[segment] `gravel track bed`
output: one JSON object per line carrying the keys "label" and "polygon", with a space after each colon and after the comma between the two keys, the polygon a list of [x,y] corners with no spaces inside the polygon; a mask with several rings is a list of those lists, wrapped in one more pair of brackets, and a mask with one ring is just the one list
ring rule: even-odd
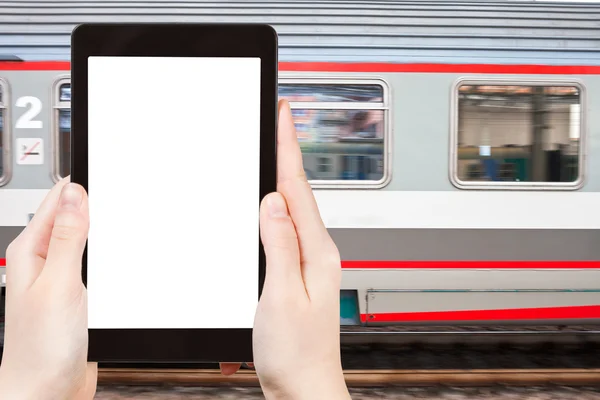
{"label": "gravel track bed", "polygon": [[[410,400],[416,399],[427,400],[457,400],[468,399],[489,400],[493,399],[506,400],[600,400],[600,387],[591,388],[581,387],[560,387],[547,386],[543,387],[504,387],[464,388],[442,387],[415,388],[405,387],[365,388],[355,388],[349,389],[353,400],[387,399]],[[205,388],[173,387],[169,388],[159,387],[134,387],[120,386],[118,387],[99,387],[95,398],[99,400],[150,399],[167,399],[171,400],[186,399],[195,399],[199,400],[212,399],[233,399],[252,400],[265,399],[260,388]]]}

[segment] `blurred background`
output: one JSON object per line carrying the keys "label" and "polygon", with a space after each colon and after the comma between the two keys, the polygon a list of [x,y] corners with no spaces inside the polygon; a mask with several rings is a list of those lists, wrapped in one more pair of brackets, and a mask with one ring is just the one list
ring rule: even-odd
{"label": "blurred background", "polygon": [[[354,398],[443,399],[474,398],[599,399],[600,267],[600,216],[596,208],[600,182],[600,4],[593,2],[548,1],[342,0],[315,1],[89,0],[0,0],[0,271],[4,277],[6,247],[19,233],[51,186],[70,172],[70,32],[76,24],[86,22],[252,22],[273,24],[279,35],[279,97],[290,100],[306,171],[327,228],[341,252],[343,273],[340,315],[343,362]],[[216,365],[130,365],[102,365],[98,398],[263,398],[251,367],[232,377],[219,376]],[[156,112],[161,112],[161,87],[170,83],[166,75],[147,83],[156,87]],[[157,158],[155,167],[178,170]],[[223,153],[223,162],[228,162],[226,149],[205,149]],[[218,164],[208,173],[219,174]]]}

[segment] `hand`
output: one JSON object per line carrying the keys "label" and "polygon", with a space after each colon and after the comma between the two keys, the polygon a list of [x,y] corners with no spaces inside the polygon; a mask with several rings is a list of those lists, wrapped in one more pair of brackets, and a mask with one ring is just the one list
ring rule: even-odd
{"label": "hand", "polygon": [[97,377],[97,363],[87,363],[88,338],[87,325],[87,293],[81,278],[82,256],[88,232],[88,200],[84,189],[76,184],[69,183],[69,178],[65,178],[51,190],[28,225],[7,249],[6,287],[5,342],[0,371],[0,398],[13,399],[91,399],[95,396]]}
{"label": "hand", "polygon": [[[304,399],[350,399],[344,380],[340,357],[339,320],[339,295],[341,280],[341,265],[338,251],[323,223],[310,186],[304,172],[301,153],[289,105],[285,100],[279,102],[278,149],[278,175],[277,192],[269,194],[262,202],[260,211],[261,239],[265,249],[267,264],[265,283],[256,314],[253,333],[254,362],[261,385],[267,398]],[[227,374],[235,372],[236,364],[221,364],[221,370]]]}

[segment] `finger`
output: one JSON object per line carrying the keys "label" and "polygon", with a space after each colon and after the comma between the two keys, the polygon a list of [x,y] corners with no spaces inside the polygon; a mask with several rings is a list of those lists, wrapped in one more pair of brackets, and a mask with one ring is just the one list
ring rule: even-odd
{"label": "finger", "polygon": [[261,204],[260,215],[260,232],[266,258],[266,274],[263,289],[263,293],[284,291],[288,293],[295,293],[300,290],[305,294],[305,288],[302,276],[297,235],[287,207],[286,201],[280,193],[275,192],[265,196]]}
{"label": "finger", "polygon": [[89,227],[88,197],[83,188],[79,184],[69,183],[62,190],[52,231],[49,245],[46,264],[42,273],[47,273],[52,275],[54,279],[59,278],[75,279],[81,281],[81,264]]}
{"label": "finger", "polygon": [[300,149],[294,124],[288,102],[282,99],[279,108],[278,144],[277,152],[278,156],[277,165],[278,183],[278,191],[282,193],[286,199],[299,236],[302,257],[309,257],[314,253],[313,249],[328,235],[323,223],[310,185],[307,180],[303,167],[302,154]]}
{"label": "finger", "polygon": [[39,275],[44,265],[47,254],[51,233],[56,213],[58,202],[62,189],[69,181],[71,177],[66,177],[57,183],[46,196],[36,211],[33,218],[29,223],[12,243],[7,251],[7,285],[12,288],[23,287],[29,287]]}
{"label": "finger", "polygon": [[97,390],[98,372],[98,364],[94,362],[88,362],[86,366],[86,373],[85,396],[81,398],[93,399]]}
{"label": "finger", "polygon": [[60,196],[63,189],[71,180],[69,175],[58,182],[51,190],[40,206],[27,226],[25,230],[25,235],[31,235],[30,239],[37,239],[33,242],[43,245],[35,249],[36,255],[45,260],[56,213]]}
{"label": "finger", "polygon": [[222,374],[225,375],[232,375],[236,373],[241,367],[241,363],[219,363],[220,369]]}
{"label": "finger", "polygon": [[[318,265],[325,248],[328,252],[333,243],[322,221],[312,189],[305,176],[302,160],[302,155],[299,145],[288,101],[282,100],[279,105],[278,146],[277,150],[278,156],[277,164],[278,182],[278,191],[284,195],[298,235],[302,265],[313,263]],[[310,271],[305,271],[305,279],[311,279],[306,275]]]}

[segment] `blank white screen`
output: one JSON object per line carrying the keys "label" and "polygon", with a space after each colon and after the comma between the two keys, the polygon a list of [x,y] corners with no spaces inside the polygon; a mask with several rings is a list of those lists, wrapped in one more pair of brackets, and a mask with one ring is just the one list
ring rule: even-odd
{"label": "blank white screen", "polygon": [[144,57],[89,57],[88,62],[88,168],[90,213],[87,270],[89,328],[252,328],[258,298],[258,241],[260,106],[260,58],[166,58]]}

